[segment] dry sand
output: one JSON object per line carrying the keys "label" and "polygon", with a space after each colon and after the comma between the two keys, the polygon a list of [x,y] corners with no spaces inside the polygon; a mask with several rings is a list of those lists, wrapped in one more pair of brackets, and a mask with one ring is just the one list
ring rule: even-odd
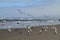
{"label": "dry sand", "polygon": [[27,32],[28,30],[24,28],[21,28],[17,30],[13,29],[12,28],[12,32],[9,32],[7,29],[3,30],[4,29],[0,30],[0,40],[60,40],[60,25],[55,25],[58,30],[58,34],[54,34],[53,32],[54,31],[49,28],[53,26],[47,26],[49,27],[48,32],[44,32],[43,29],[41,34],[39,34],[39,30],[43,28],[39,26],[40,27],[36,27],[32,28],[33,32],[31,32],[31,33],[28,37]]}

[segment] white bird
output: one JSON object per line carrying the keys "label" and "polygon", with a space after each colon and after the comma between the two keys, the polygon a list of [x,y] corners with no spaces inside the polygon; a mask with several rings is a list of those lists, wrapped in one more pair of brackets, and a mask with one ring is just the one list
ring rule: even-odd
{"label": "white bird", "polygon": [[30,29],[30,32],[32,32],[32,29]]}
{"label": "white bird", "polygon": [[46,29],[50,29],[47,27],[46,25]]}
{"label": "white bird", "polygon": [[39,32],[42,32],[40,29]]}
{"label": "white bird", "polygon": [[47,27],[43,27],[44,31],[47,32],[48,27],[46,26]]}
{"label": "white bird", "polygon": [[8,31],[11,32],[12,32],[10,28],[12,27],[10,26],[8,26]]}
{"label": "white bird", "polygon": [[54,29],[54,31],[57,35],[58,31],[57,33],[57,28],[53,26],[52,29]]}
{"label": "white bird", "polygon": [[47,31],[46,27],[44,31],[47,32]]}
{"label": "white bird", "polygon": [[28,31],[28,35],[30,35],[30,31]]}
{"label": "white bird", "polygon": [[8,29],[9,32],[12,32],[11,29]]}
{"label": "white bird", "polygon": [[40,34],[41,34],[41,32],[43,31],[39,30]]}

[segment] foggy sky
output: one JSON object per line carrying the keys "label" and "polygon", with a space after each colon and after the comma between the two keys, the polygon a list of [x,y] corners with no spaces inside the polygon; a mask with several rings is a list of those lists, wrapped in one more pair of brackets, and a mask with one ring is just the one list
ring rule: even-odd
{"label": "foggy sky", "polygon": [[33,15],[35,17],[42,17],[46,15],[50,17],[55,17],[60,18],[60,0],[0,0],[0,17],[28,17],[28,15],[24,14],[20,14],[17,9],[24,9],[22,11],[25,13]]}

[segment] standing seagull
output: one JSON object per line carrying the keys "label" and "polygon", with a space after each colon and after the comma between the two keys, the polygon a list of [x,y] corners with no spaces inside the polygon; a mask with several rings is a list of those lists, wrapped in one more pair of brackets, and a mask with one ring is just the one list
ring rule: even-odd
{"label": "standing seagull", "polygon": [[43,27],[44,31],[47,32],[48,27]]}
{"label": "standing seagull", "polygon": [[31,35],[29,34],[33,31],[32,30],[30,25],[29,25],[25,27],[29,30],[27,32],[29,33],[26,35]]}
{"label": "standing seagull", "polygon": [[55,33],[57,34],[57,28],[53,26],[52,28],[53,28]]}
{"label": "standing seagull", "polygon": [[40,34],[41,34],[41,32],[43,31],[39,30]]}
{"label": "standing seagull", "polygon": [[29,30],[27,35],[29,36],[30,35],[30,31]]}
{"label": "standing seagull", "polygon": [[31,33],[32,31],[31,26],[29,25],[28,29]]}
{"label": "standing seagull", "polygon": [[12,32],[11,29],[8,29],[9,32]]}
{"label": "standing seagull", "polygon": [[8,26],[8,31],[11,32],[12,32],[10,28],[12,27],[10,26]]}

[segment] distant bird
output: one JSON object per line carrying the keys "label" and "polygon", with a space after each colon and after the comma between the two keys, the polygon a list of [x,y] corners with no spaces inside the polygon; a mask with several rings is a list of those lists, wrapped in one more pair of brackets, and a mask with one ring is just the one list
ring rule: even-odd
{"label": "distant bird", "polygon": [[29,36],[30,35],[30,31],[29,30],[27,35]]}
{"label": "distant bird", "polygon": [[29,25],[25,27],[30,31],[31,33],[32,31],[31,26]]}
{"label": "distant bird", "polygon": [[57,28],[53,26],[52,29],[54,29],[54,31],[57,35],[58,31],[57,33]]}
{"label": "distant bird", "polygon": [[8,26],[8,31],[11,32],[12,32],[10,28],[12,27],[10,26]]}
{"label": "distant bird", "polygon": [[43,27],[44,31],[47,32],[48,27]]}
{"label": "distant bird", "polygon": [[11,29],[8,29],[9,32],[12,32]]}
{"label": "distant bird", "polygon": [[47,27],[46,25],[46,29],[50,29]]}
{"label": "distant bird", "polygon": [[47,31],[46,27],[44,31],[47,32]]}
{"label": "distant bird", "polygon": [[41,32],[43,31],[39,30],[40,34],[41,34]]}
{"label": "distant bird", "polygon": [[30,32],[32,32],[32,29],[30,29]]}

